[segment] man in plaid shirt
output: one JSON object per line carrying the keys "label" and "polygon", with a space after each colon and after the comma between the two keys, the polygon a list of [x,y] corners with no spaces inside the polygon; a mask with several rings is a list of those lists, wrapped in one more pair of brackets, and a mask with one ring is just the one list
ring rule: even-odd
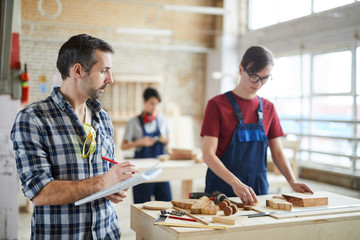
{"label": "man in plaid shirt", "polygon": [[82,34],[71,37],[61,48],[58,55],[57,65],[63,80],[61,87],[54,87],[51,95],[44,100],[36,102],[32,104],[18,113],[11,133],[16,159],[18,173],[23,186],[23,193],[33,202],[34,208],[31,225],[31,233],[32,239],[119,239],[121,234],[117,216],[111,202],[117,203],[122,201],[126,196],[126,190],[76,207],[73,202],[132,177],[132,173],[137,172],[137,168],[130,162],[123,162],[116,165],[102,160],[101,156],[114,159],[114,151],[113,128],[109,114],[102,110],[100,104],[97,100],[109,84],[113,83],[111,71],[111,55],[114,51],[110,45],[103,40]]}

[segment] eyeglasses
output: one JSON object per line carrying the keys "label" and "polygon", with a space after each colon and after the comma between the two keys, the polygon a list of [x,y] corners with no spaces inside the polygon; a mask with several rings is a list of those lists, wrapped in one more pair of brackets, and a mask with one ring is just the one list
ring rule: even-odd
{"label": "eyeglasses", "polygon": [[261,81],[261,84],[265,84],[268,80],[272,80],[272,75],[267,76],[262,78],[256,74],[254,74],[250,73],[244,66],[244,70],[249,76],[249,78],[250,82],[254,83],[258,83],[256,82]]}
{"label": "eyeglasses", "polygon": [[92,126],[86,123],[83,123],[83,126],[87,136],[84,142],[82,152],[82,158],[86,158],[90,156],[95,152],[96,148],[96,140],[95,142],[96,137],[96,133]]}

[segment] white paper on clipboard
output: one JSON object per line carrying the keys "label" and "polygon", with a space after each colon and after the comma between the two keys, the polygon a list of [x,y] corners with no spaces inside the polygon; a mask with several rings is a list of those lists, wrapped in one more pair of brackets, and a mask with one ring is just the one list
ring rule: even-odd
{"label": "white paper on clipboard", "polygon": [[162,170],[158,165],[160,164],[158,163],[153,166],[147,170],[139,174],[120,183],[106,189],[93,194],[75,202],[75,206],[76,206],[95,200],[100,198],[105,197],[118,192],[129,188],[142,183],[150,180],[158,176],[162,171]]}

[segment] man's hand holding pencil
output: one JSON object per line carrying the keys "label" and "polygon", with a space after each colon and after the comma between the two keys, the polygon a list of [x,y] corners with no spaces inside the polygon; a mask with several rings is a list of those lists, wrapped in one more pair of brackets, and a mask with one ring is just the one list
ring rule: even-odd
{"label": "man's hand holding pencil", "polygon": [[[105,189],[121,182],[134,176],[138,171],[134,163],[130,161],[126,161],[119,163],[113,160],[103,157],[101,158],[104,160],[109,161],[116,164],[106,173],[102,176],[102,183],[103,189]],[[127,196],[127,188],[126,190],[107,196],[106,198],[111,201],[115,203],[119,203],[120,202]]]}

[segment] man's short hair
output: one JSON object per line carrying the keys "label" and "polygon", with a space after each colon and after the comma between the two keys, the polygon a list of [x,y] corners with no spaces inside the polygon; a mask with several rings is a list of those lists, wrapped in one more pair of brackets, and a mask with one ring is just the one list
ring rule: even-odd
{"label": "man's short hair", "polygon": [[149,100],[152,97],[156,97],[159,101],[160,103],[161,101],[161,97],[159,93],[156,89],[149,87],[147,88],[146,88],[144,92],[143,97],[145,101]]}
{"label": "man's short hair", "polygon": [[68,41],[63,44],[58,53],[57,66],[63,80],[69,77],[69,71],[72,66],[77,63],[80,63],[87,73],[89,73],[93,65],[97,63],[96,54],[96,50],[100,50],[106,52],[114,53],[112,46],[103,40],[96,38],[86,34],[80,34],[71,37]]}

